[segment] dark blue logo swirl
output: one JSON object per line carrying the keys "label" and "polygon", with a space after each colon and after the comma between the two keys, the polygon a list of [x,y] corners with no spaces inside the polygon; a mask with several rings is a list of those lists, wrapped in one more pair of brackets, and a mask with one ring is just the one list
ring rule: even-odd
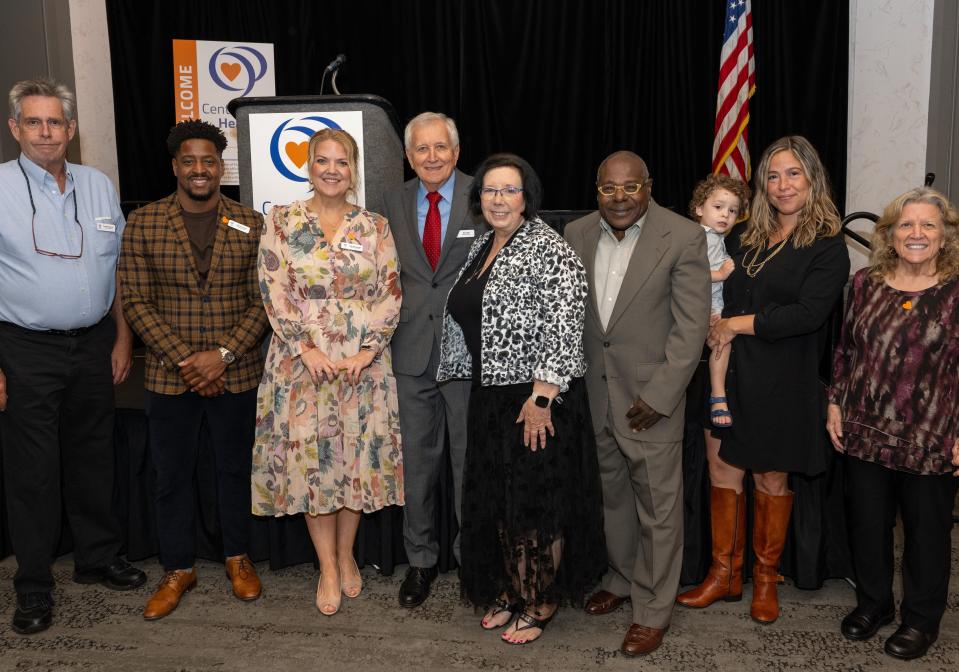
{"label": "dark blue logo swirl", "polygon": [[[247,46],[236,46],[232,47],[222,47],[214,52],[209,61],[208,67],[211,78],[218,86],[228,91],[239,92],[238,97],[246,96],[252,89],[256,82],[266,74],[267,64],[265,57],[255,49]],[[218,66],[218,61],[221,55],[235,59],[246,73],[246,85],[235,86],[231,82],[237,79],[239,84],[243,80],[237,78],[240,72],[235,63],[226,63]],[[222,74],[229,76],[230,82],[224,81]],[[230,73],[231,66],[234,66],[235,74]]]}

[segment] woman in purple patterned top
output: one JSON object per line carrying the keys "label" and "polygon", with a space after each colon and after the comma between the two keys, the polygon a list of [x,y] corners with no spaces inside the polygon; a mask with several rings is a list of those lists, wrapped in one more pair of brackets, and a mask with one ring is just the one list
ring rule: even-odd
{"label": "woman in purple patterned top", "polygon": [[842,621],[841,632],[851,640],[866,640],[895,619],[893,541],[897,507],[902,517],[905,540],[900,628],[885,642],[886,654],[906,660],[922,656],[937,637],[947,599],[950,570],[952,514],[959,478],[959,393],[959,214],[943,195],[930,188],[916,188],[898,197],[888,206],[875,228],[871,266],[856,273],[849,296],[842,334],[835,352],[826,427],[835,449],[846,454],[846,492],[848,523],[857,585],[857,607]]}

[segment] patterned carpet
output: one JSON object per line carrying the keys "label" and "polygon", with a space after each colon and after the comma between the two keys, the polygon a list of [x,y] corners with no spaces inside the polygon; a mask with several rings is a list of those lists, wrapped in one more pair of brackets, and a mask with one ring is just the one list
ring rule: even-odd
{"label": "patterned carpet", "polygon": [[460,603],[454,574],[440,576],[431,597],[422,607],[411,611],[397,606],[396,597],[403,572],[385,578],[369,567],[363,570],[365,585],[360,599],[345,602],[340,614],[328,619],[312,607],[317,575],[309,564],[271,573],[263,568],[264,594],[258,601],[244,604],[232,598],[221,565],[199,564],[199,585],[170,617],[149,624],[141,618],[142,608],[161,572],[155,562],[139,563],[151,576],[148,585],[129,593],[116,593],[97,586],[80,586],[71,582],[72,561],[69,555],[56,562],[55,623],[47,632],[28,637],[16,635],[8,626],[14,607],[11,579],[16,566],[12,557],[0,562],[0,670],[45,671],[174,671],[183,672],[331,670],[391,671],[466,670],[654,670],[687,671],[710,670],[934,670],[956,672],[959,663],[959,527],[954,531],[953,574],[949,605],[938,643],[924,659],[911,663],[898,662],[882,654],[883,637],[893,633],[894,625],[882,629],[878,637],[866,643],[850,643],[839,634],[838,623],[855,602],[852,590],[844,581],[831,581],[820,591],[802,591],[788,585],[781,589],[783,615],[775,625],[761,626],[749,620],[749,584],[742,603],[722,603],[702,611],[678,609],[662,649],[642,659],[628,659],[617,651],[630,620],[626,609],[598,618],[568,608],[561,611],[538,643],[512,648],[478,626],[479,616]]}

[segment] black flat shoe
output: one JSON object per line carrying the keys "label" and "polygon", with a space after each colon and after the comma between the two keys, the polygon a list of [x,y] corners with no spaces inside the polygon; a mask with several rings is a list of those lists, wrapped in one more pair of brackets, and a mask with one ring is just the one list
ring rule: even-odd
{"label": "black flat shoe", "polygon": [[438,575],[437,567],[423,568],[410,566],[399,590],[399,606],[410,608],[418,606],[424,602],[428,596],[432,583]]}
{"label": "black flat shoe", "polygon": [[53,601],[50,592],[33,592],[17,595],[17,604],[12,623],[13,630],[20,634],[32,634],[40,632],[50,627],[52,620]]}
{"label": "black flat shoe", "polygon": [[873,637],[881,627],[892,622],[896,616],[893,608],[886,612],[878,613],[861,607],[857,607],[841,621],[841,633],[848,639],[855,641],[864,641]]}
{"label": "black flat shoe", "polygon": [[146,574],[118,556],[108,566],[74,571],[74,582],[81,584],[94,584],[99,583],[110,589],[120,591],[131,590],[143,585],[147,579]]}
{"label": "black flat shoe", "polygon": [[884,647],[885,653],[892,657],[903,660],[912,660],[923,656],[938,637],[938,632],[926,633],[906,625],[902,624],[893,635],[886,640]]}

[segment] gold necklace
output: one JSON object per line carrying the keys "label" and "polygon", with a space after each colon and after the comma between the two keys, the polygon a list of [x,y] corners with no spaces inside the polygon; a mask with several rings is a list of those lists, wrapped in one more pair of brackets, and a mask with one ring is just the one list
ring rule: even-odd
{"label": "gold necklace", "polygon": [[790,236],[787,235],[762,262],[757,263],[761,248],[759,247],[754,248],[754,252],[752,260],[748,260],[748,252],[744,255],[743,262],[743,267],[748,277],[753,278],[764,268],[766,264],[782,250]]}

